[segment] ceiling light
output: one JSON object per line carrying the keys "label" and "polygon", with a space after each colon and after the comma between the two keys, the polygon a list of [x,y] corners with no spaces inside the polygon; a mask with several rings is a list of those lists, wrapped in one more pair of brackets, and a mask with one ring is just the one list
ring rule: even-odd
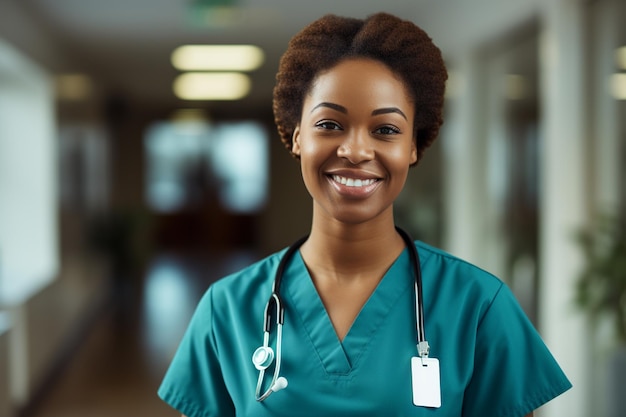
{"label": "ceiling light", "polygon": [[203,109],[195,108],[183,108],[175,110],[170,116],[170,120],[174,122],[201,121],[209,121],[206,113]]}
{"label": "ceiling light", "polygon": [[174,67],[180,70],[185,71],[222,70],[237,71],[251,71],[257,69],[262,65],[264,58],[264,53],[259,47],[252,45],[184,45],[175,49],[171,57],[171,61]]}
{"label": "ceiling light", "polygon": [[91,95],[93,87],[91,79],[87,76],[82,74],[61,74],[56,76],[55,82],[56,94],[59,99],[63,100],[74,101],[85,100]]}
{"label": "ceiling light", "polygon": [[179,75],[174,82],[173,88],[177,97],[187,100],[237,100],[246,96],[250,90],[251,84],[249,77],[244,74],[223,72],[221,73],[187,73]]}
{"label": "ceiling light", "polygon": [[616,73],[611,76],[610,81],[610,90],[613,97],[618,100],[626,100],[626,73]]}
{"label": "ceiling light", "polygon": [[621,69],[622,69],[626,70],[626,46],[622,46],[622,47],[616,49],[615,52],[615,59],[617,66]]}

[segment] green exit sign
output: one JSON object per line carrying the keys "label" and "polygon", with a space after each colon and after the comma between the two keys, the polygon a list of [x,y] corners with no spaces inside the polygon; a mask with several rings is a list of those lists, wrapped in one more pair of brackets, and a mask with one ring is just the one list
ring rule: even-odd
{"label": "green exit sign", "polygon": [[222,27],[231,25],[238,19],[238,0],[190,0],[188,10],[188,22],[191,26],[198,27]]}
{"label": "green exit sign", "polygon": [[191,0],[190,3],[192,7],[204,8],[221,7],[226,6],[230,7],[235,6],[236,0]]}

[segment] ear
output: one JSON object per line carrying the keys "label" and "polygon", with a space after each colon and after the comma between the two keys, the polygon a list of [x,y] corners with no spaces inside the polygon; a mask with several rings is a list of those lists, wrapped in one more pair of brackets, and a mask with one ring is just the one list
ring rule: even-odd
{"label": "ear", "polygon": [[292,137],[292,150],[291,150],[293,154],[299,157],[300,155],[301,150],[300,143],[300,130],[299,125],[297,125],[294,130]]}
{"label": "ear", "polygon": [[416,142],[414,139],[412,142],[410,154],[410,164],[411,166],[415,164],[417,161],[417,153]]}

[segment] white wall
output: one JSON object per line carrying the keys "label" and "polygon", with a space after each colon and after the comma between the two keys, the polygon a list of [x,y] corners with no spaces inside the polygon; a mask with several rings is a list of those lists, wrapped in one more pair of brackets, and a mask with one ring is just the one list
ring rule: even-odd
{"label": "white wall", "polygon": [[17,302],[31,292],[44,285],[56,276],[59,264],[57,218],[56,133],[54,118],[54,94],[49,77],[33,63],[17,52],[8,44],[0,40],[0,301],[7,303]]}
{"label": "white wall", "polygon": [[[0,313],[10,316],[9,330],[0,329],[0,416],[9,416],[26,406],[73,346],[109,295],[106,266],[88,256],[84,248],[70,253],[60,254],[59,218],[58,163],[55,96],[51,78],[43,68],[4,40],[0,38]],[[27,45],[49,45],[48,40],[37,42],[38,29],[21,14],[1,14],[9,2],[1,2],[0,7],[0,34],[13,27],[16,23],[4,21],[15,17],[33,30],[13,33]]]}
{"label": "white wall", "polygon": [[[540,62],[541,143],[540,180],[541,188],[540,211],[539,331],[575,387],[538,412],[543,417],[583,417],[603,414],[595,405],[602,403],[603,393],[593,389],[602,373],[594,370],[599,358],[591,356],[586,319],[573,303],[575,283],[582,264],[580,252],[573,239],[573,233],[588,221],[591,211],[601,204],[616,205],[623,180],[620,176],[616,105],[601,87],[614,64],[609,62],[615,43],[617,1],[550,0],[546,1],[484,0],[457,2],[443,0],[426,5],[414,19],[424,27],[443,50],[449,65],[461,87],[452,100],[443,135],[445,153],[446,197],[445,248],[479,264],[489,262],[488,257],[493,255],[484,239],[494,219],[487,215],[485,192],[488,180],[483,166],[487,149],[480,123],[494,123],[488,118],[482,122],[484,98],[480,77],[479,53],[487,44],[506,37],[513,29],[538,20],[542,47]],[[592,27],[589,11],[593,8],[598,9]],[[594,37],[591,48],[588,39]]]}
{"label": "white wall", "polygon": [[576,2],[561,0],[552,0],[547,3],[543,16],[541,69],[542,79],[542,100],[544,127],[542,142],[541,179],[541,207],[540,240],[542,260],[540,274],[540,324],[544,339],[568,375],[575,388],[547,406],[543,415],[582,417],[595,414],[589,409],[591,385],[589,379],[588,356],[584,349],[572,349],[573,346],[585,346],[588,329],[582,313],[575,309],[573,304],[576,279],[582,268],[582,258],[573,238],[573,233],[584,225],[587,217],[586,194],[589,171],[586,159],[586,132],[588,121],[585,111],[586,74],[590,67],[586,63],[586,27],[584,6]]}
{"label": "white wall", "polygon": [[424,29],[442,50],[446,59],[450,62],[461,60],[469,53],[473,53],[479,47],[507,34],[514,28],[541,14],[544,0],[526,0],[522,1],[510,0],[438,0],[425,2],[418,7],[410,18]]}

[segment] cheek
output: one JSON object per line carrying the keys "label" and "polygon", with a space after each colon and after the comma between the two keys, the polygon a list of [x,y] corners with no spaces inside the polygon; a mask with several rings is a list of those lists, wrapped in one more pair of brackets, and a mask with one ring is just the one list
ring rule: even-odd
{"label": "cheek", "polygon": [[320,164],[328,155],[329,151],[328,146],[324,146],[324,142],[322,141],[309,139],[309,140],[304,139],[300,141],[300,160],[302,165],[308,167],[313,167]]}
{"label": "cheek", "polygon": [[394,170],[400,171],[407,170],[412,163],[411,150],[410,148],[402,147],[398,147],[387,154],[387,160],[390,165],[394,167]]}
{"label": "cheek", "polygon": [[313,175],[313,172],[316,171],[319,164],[319,151],[317,145],[311,143],[311,141],[304,141],[300,146],[300,156],[299,154],[302,175],[305,180]]}
{"label": "cheek", "polygon": [[385,155],[385,160],[381,162],[385,165],[391,176],[393,187],[397,187],[402,188],[406,182],[410,168],[411,162],[411,156],[409,150],[404,147],[397,147],[399,148]]}

